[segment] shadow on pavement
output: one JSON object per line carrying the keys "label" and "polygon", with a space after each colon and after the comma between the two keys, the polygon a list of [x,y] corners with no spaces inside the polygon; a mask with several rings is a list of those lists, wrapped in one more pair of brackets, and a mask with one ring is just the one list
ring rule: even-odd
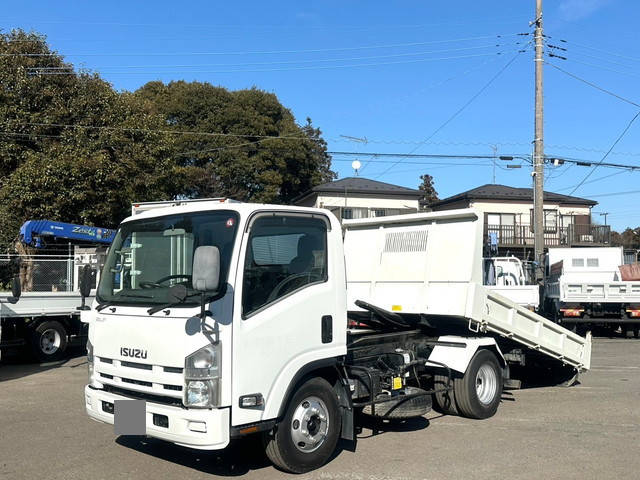
{"label": "shadow on pavement", "polygon": [[124,447],[205,473],[223,476],[238,476],[243,475],[253,470],[257,470],[269,467],[273,468],[263,450],[261,439],[257,434],[246,438],[233,441],[226,449],[217,451],[201,451],[179,446],[153,438],[130,436],[121,436],[116,439],[116,443]]}
{"label": "shadow on pavement", "polygon": [[86,354],[86,350],[81,347],[73,347],[66,351],[66,358],[58,361],[43,363],[24,363],[34,361],[27,357],[21,355],[8,357],[3,357],[0,363],[0,382],[22,378],[35,374],[58,368],[78,368],[86,365],[86,360],[82,358]]}
{"label": "shadow on pavement", "polygon": [[366,415],[359,415],[356,421],[356,425],[372,431],[363,435],[361,432],[357,437],[359,441],[376,435],[372,434],[375,430],[379,434],[387,432],[409,432],[421,430],[428,428],[430,424],[429,418],[421,417],[417,417],[404,420],[383,420]]}

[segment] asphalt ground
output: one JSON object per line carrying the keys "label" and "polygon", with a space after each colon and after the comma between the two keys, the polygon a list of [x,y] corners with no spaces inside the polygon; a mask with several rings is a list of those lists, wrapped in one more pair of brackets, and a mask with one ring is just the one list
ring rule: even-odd
{"label": "asphalt ground", "polygon": [[[354,452],[347,443],[326,466],[314,472],[297,477],[303,479],[574,479],[640,478],[640,340],[616,338],[595,338],[593,347],[592,370],[581,377],[578,386],[533,388],[506,392],[496,417],[481,421],[440,415],[435,412],[374,436],[367,427],[360,433]],[[93,422],[85,415],[83,392],[87,374],[85,357],[79,354],[63,362],[48,364],[0,363],[0,479],[198,479],[239,476],[249,479],[273,479],[293,476],[282,473],[269,464],[256,437],[235,442],[223,452],[201,452],[142,437],[115,437],[112,426]]]}

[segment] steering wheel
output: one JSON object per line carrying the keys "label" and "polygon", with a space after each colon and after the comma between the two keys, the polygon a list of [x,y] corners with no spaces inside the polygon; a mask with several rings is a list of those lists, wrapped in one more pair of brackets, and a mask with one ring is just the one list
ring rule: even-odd
{"label": "steering wheel", "polygon": [[266,303],[271,302],[280,296],[280,293],[283,288],[295,280],[307,277],[309,284],[313,281],[318,280],[322,278],[320,274],[309,272],[304,272],[302,273],[294,274],[289,276],[285,278],[276,285],[267,298]]}
{"label": "steering wheel", "polygon": [[184,278],[188,280],[192,279],[192,275],[184,274],[176,274],[172,275],[166,276],[154,282],[148,281],[142,281],[139,283],[140,287],[144,289],[155,288],[162,288],[163,286],[161,284],[169,280],[179,278]]}

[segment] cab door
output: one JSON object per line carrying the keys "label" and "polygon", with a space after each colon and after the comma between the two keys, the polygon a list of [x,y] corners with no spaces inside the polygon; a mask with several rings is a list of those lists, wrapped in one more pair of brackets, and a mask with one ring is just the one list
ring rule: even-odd
{"label": "cab door", "polygon": [[[341,243],[340,231],[331,233],[331,222],[326,215],[283,212],[260,212],[249,219],[245,229],[239,263],[234,307],[232,383],[232,425],[239,425],[276,417],[291,381],[301,369],[324,359],[336,357],[345,353],[345,341],[344,328],[339,328],[338,321],[346,324],[345,311],[346,299],[344,269],[335,267],[342,264],[342,250],[335,251],[336,235]],[[258,395],[263,398],[263,405],[249,408],[240,406],[241,396]],[[338,263],[333,257],[337,252],[340,256]]]}

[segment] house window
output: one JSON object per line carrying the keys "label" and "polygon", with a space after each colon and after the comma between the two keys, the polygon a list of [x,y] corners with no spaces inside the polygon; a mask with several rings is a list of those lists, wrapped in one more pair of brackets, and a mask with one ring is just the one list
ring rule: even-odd
{"label": "house window", "polygon": [[572,225],[574,224],[574,216],[569,214],[570,215],[566,215],[562,214],[564,215],[560,215],[560,226],[563,228],[567,228]]}
{"label": "house window", "polygon": [[[557,231],[558,216],[556,210],[549,210],[545,209],[543,214],[544,222],[544,233],[556,233]],[[534,210],[530,208],[530,226],[532,233],[534,230]]]}
{"label": "house window", "polygon": [[515,221],[515,214],[499,213],[487,213],[487,230],[489,234],[496,234],[498,238],[498,243],[507,244],[515,243],[516,230]]}

